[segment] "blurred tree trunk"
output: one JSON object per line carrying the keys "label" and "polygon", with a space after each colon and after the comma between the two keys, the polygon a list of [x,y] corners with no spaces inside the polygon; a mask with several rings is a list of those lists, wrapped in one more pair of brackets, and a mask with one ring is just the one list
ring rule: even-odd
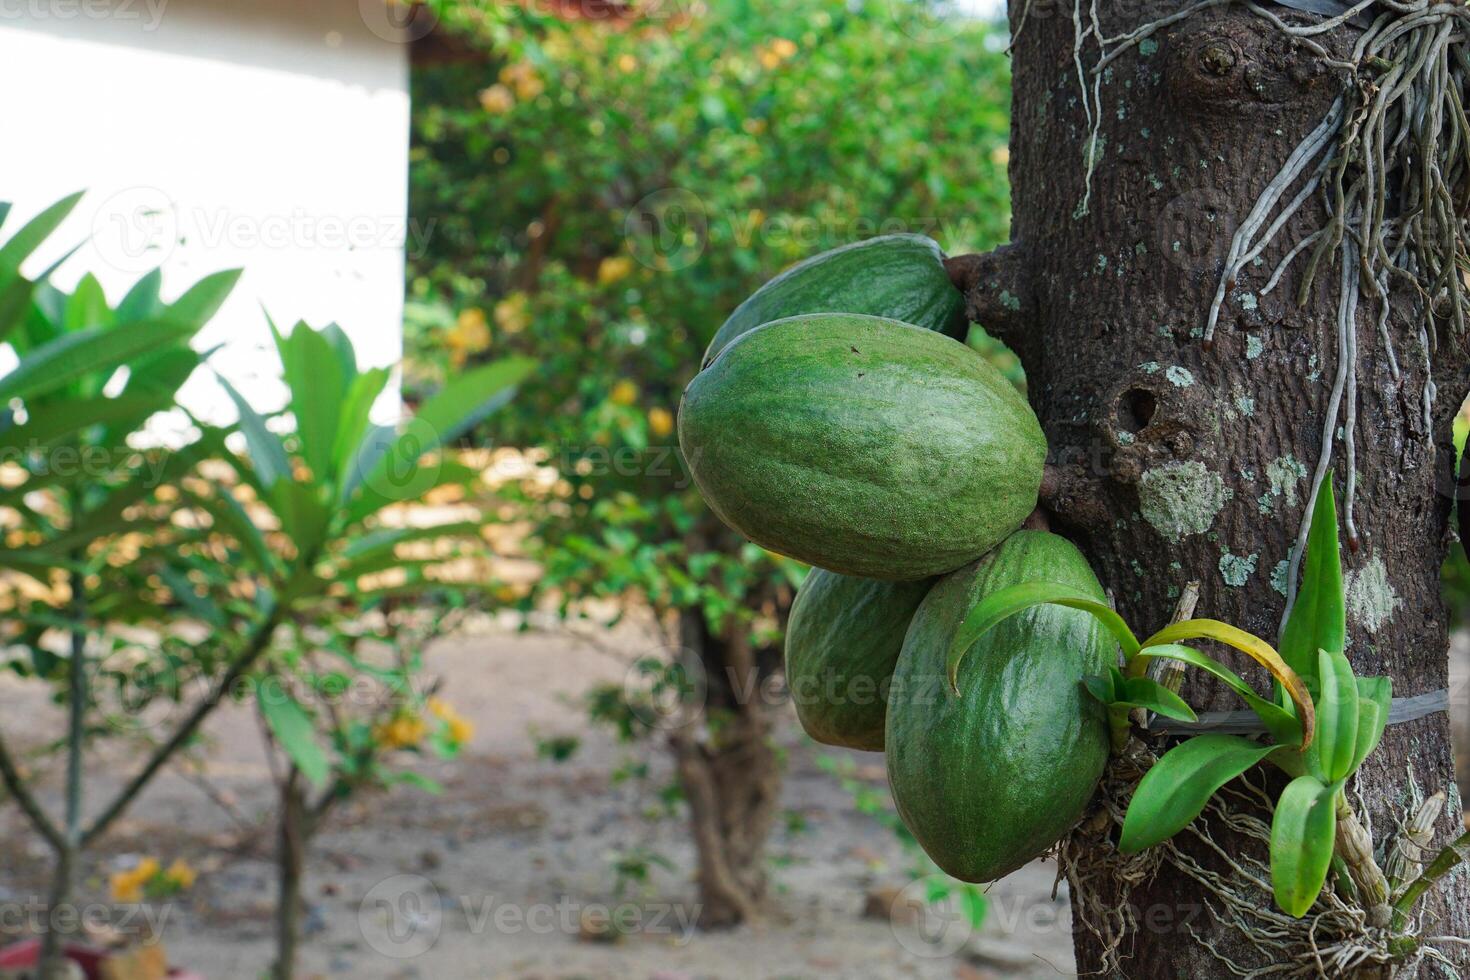
{"label": "blurred tree trunk", "polygon": [[[968,298],[971,317],[1016,350],[1027,371],[1030,397],[1047,433],[1055,470],[1042,496],[1055,528],[1079,541],[1128,622],[1147,632],[1164,625],[1185,580],[1201,580],[1200,615],[1229,621],[1274,638],[1285,602],[1280,580],[1302,516],[1338,361],[1336,267],[1319,274],[1304,306],[1293,301],[1306,262],[1294,263],[1278,289],[1263,297],[1260,290],[1289,247],[1325,219],[1315,197],[1240,280],[1227,301],[1211,350],[1199,338],[1232,232],[1300,140],[1321,121],[1341,87],[1313,55],[1237,4],[1193,14],[1121,55],[1100,76],[1101,145],[1087,209],[1082,202],[1089,127],[1081,96],[1071,4],[1011,2],[1013,32],[1025,6],[1033,7],[1015,44],[1011,171],[1014,213],[1011,243],[993,253],[951,259],[951,271]],[[1442,338],[1433,361],[1439,394],[1429,432],[1420,417],[1426,370],[1418,323],[1396,308],[1387,323],[1403,372],[1392,378],[1371,312],[1358,311],[1357,551],[1343,553],[1349,582],[1349,654],[1359,674],[1391,674],[1397,697],[1446,688],[1446,618],[1438,592],[1452,481],[1450,423],[1467,387],[1464,338]],[[1269,966],[1262,953],[1217,919],[1196,882],[1166,866],[1157,877],[1136,884],[1099,880],[1110,908],[1132,903],[1143,925],[1121,951],[1128,978],[1230,976],[1205,942],[1247,967]],[[1436,847],[1460,827],[1448,717],[1442,713],[1392,727],[1357,781],[1379,847],[1403,818],[1412,792],[1450,791],[1452,804],[1436,829]],[[1426,907],[1426,935],[1470,936],[1470,876],[1456,875]],[[1173,0],[1101,5],[1104,32],[1111,37],[1180,10]],[[1198,709],[1239,708],[1219,686],[1192,678],[1185,694]],[[1102,969],[1100,945],[1077,923],[1075,943],[1081,975]],[[1221,857],[1183,835],[1183,845],[1206,869],[1221,869]],[[1249,844],[1214,826],[1226,848]],[[1470,950],[1447,948],[1463,971]],[[1350,43],[1351,28],[1318,40]],[[1098,53],[1090,44],[1081,60],[1089,71]]]}
{"label": "blurred tree trunk", "polygon": [[766,685],[782,664],[779,650],[754,648],[748,630],[737,626],[718,636],[711,631],[700,608],[680,611],[681,646],[700,659],[706,686],[703,717],[673,729],[668,738],[690,814],[691,828],[698,857],[699,923],[708,928],[730,927],[757,917],[766,893],[765,847],[779,797],[782,771],[771,739],[775,705]]}

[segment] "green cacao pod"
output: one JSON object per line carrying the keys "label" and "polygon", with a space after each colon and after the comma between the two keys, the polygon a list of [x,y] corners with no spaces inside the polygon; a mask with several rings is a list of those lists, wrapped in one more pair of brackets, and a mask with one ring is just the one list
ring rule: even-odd
{"label": "green cacao pod", "polygon": [[831,250],[803,261],[775,277],[746,299],[717,331],[704,356],[706,366],[736,338],[765,323],[803,313],[846,312],[883,316],[962,339],[968,329],[962,295],[953,285],[943,265],[944,254],[935,241],[919,234],[896,234],[877,237]]}
{"label": "green cacao pod", "polygon": [[816,314],[775,321],[744,335],[694,378],[683,395],[678,422],[680,443],[694,479],[708,504],[725,522],[761,546],[828,570],[870,578],[913,581],[953,570],[990,550],[1021,524],[1035,506],[1046,450],[1044,435],[1025,399],[984,357],[949,337],[888,319],[851,314]]}
{"label": "green cacao pod", "polygon": [[790,612],[785,644],[785,677],[803,729],[819,743],[882,752],[888,688],[910,621],[933,581],[889,582],[841,575],[813,568],[797,594]]}
{"label": "green cacao pod", "polygon": [[946,873],[971,883],[995,880],[1039,856],[1077,822],[1092,797],[1109,755],[1109,739],[1105,708],[1085,691],[1083,678],[1104,672],[1115,657],[1115,645],[1098,621],[1086,612],[1054,605],[1041,605],[1007,619],[980,639],[960,662],[957,696],[947,686],[947,654],[951,639],[970,610],[988,594],[1026,581],[1047,581],[1072,587],[1105,602],[1104,592],[1083,556],[1065,539],[1040,531],[1021,531],[976,562],[936,582],[913,618],[891,684],[886,732],[887,770],[898,813],[923,848]]}

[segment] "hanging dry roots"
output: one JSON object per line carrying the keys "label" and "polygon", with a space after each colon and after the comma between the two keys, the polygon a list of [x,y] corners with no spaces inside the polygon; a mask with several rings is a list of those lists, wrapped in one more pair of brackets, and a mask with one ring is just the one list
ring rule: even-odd
{"label": "hanging dry roots", "polygon": [[[1235,977],[1338,977],[1372,975],[1377,970],[1408,971],[1425,960],[1451,965],[1436,946],[1456,939],[1422,936],[1412,920],[1395,929],[1375,925],[1346,880],[1330,882],[1309,915],[1297,920],[1274,907],[1267,854],[1273,802],[1265,787],[1246,776],[1230,784],[1211,800],[1204,813],[1180,834],[1204,845],[1203,853],[1214,855],[1208,865],[1171,840],[1134,855],[1120,853],[1115,845],[1135,786],[1158,759],[1150,747],[1135,737],[1111,763],[1091,813],[1058,848],[1059,878],[1068,881],[1077,927],[1086,930],[1098,944],[1101,975],[1124,975],[1132,936],[1146,925],[1127,897],[1166,867],[1195,881],[1206,895],[1204,916],[1229,926],[1241,941],[1230,948],[1251,951],[1249,963],[1185,923],[1182,927]],[[1443,797],[1431,797],[1406,824],[1401,840],[1417,855],[1416,830]],[[1222,830],[1232,835],[1228,845],[1214,838]]]}
{"label": "hanging dry roots", "polygon": [[[1357,350],[1355,319],[1361,308],[1373,314],[1391,373],[1400,378],[1399,361],[1388,328],[1390,305],[1401,297],[1419,325],[1416,356],[1429,366],[1442,324],[1462,333],[1470,310],[1470,296],[1460,272],[1470,267],[1464,216],[1470,184],[1470,120],[1462,96],[1470,79],[1470,6],[1442,0],[1362,0],[1337,17],[1311,17],[1250,0],[1244,5],[1340,75],[1343,90],[1319,125],[1302,140],[1241,221],[1233,237],[1203,327],[1203,343],[1209,347],[1227,297],[1303,207],[1316,200],[1327,217],[1322,226],[1295,241],[1258,290],[1262,296],[1275,290],[1288,266],[1306,256],[1297,301],[1304,302],[1319,274],[1336,265],[1338,272],[1338,364],[1323,430],[1323,447],[1289,567],[1288,596],[1293,598],[1313,501],[1341,439],[1346,483],[1344,518],[1350,546],[1356,551],[1358,534],[1354,519]],[[1233,0],[1200,0],[1163,18],[1111,35],[1102,27],[1102,0],[1073,0],[1074,62],[1091,136],[1085,162],[1087,181],[1077,212],[1086,213],[1090,204],[1091,178],[1101,155],[1102,77],[1109,63],[1160,31]],[[1436,390],[1429,370],[1420,397],[1425,433],[1429,432]],[[1347,50],[1336,30],[1370,21]],[[1029,0],[1018,22],[1024,27]]]}

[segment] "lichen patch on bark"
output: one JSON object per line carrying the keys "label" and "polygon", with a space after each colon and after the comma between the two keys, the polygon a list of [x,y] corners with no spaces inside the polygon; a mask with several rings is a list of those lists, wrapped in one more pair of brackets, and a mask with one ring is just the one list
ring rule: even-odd
{"label": "lichen patch on bark", "polygon": [[1176,541],[1188,535],[1200,534],[1209,530],[1219,512],[1233,495],[1219,474],[1209,470],[1199,461],[1169,463],[1143,472],[1139,481],[1140,513],[1167,540]]}
{"label": "lichen patch on bark", "polygon": [[1381,558],[1375,556],[1369,560],[1363,568],[1347,572],[1344,578],[1348,613],[1370,632],[1376,632],[1393,621],[1395,614],[1402,604],[1402,600],[1389,580],[1386,567]]}

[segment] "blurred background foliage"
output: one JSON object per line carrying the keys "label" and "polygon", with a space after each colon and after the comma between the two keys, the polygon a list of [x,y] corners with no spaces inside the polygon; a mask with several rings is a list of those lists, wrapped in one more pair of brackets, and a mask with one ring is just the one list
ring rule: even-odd
{"label": "blurred background foliage", "polygon": [[[566,613],[578,597],[643,598],[658,612],[700,609],[713,632],[748,629],[759,646],[773,646],[801,567],[730,536],[707,514],[678,459],[674,423],[679,397],[713,332],[742,298],[798,259],[852,241],[895,230],[929,234],[951,253],[986,249],[1006,239],[1009,79],[1003,32],[977,20],[947,25],[937,36],[917,5],[898,2],[728,0],[703,6],[658,4],[636,19],[562,19],[546,5],[440,3],[435,7],[454,46],[415,68],[411,213],[428,234],[424,253],[411,256],[406,379],[409,396],[482,359],[520,352],[540,360],[539,378],[496,421],[501,442],[539,452],[540,480],[523,481],[520,514],[533,528],[527,546],[546,569],[536,593],[520,597],[527,607],[541,595],[557,595]],[[971,339],[1020,382],[1016,361],[978,330]]]}

